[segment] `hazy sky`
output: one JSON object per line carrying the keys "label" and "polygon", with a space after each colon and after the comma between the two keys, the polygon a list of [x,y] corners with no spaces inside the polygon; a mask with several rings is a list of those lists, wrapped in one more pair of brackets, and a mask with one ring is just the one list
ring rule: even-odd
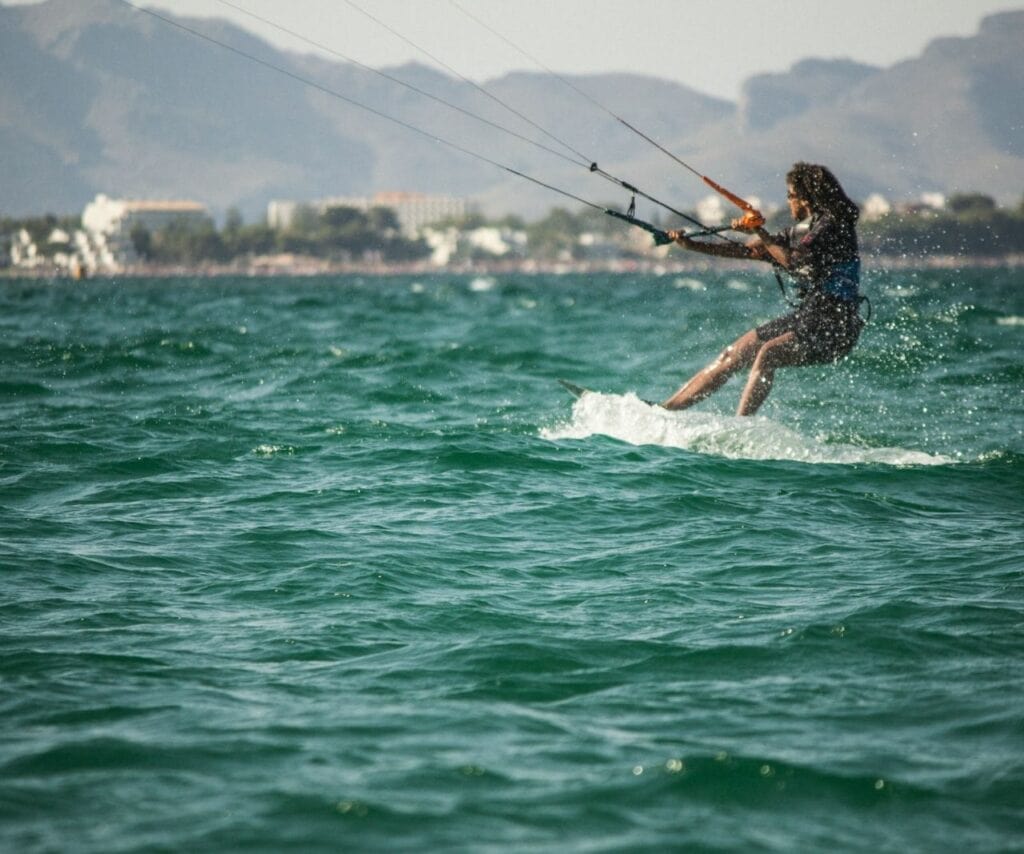
{"label": "hazy sky", "polygon": [[[351,0],[467,76],[480,81],[514,69],[537,70],[535,66],[460,11],[455,2],[556,71],[574,73],[620,70],[669,78],[709,94],[735,99],[742,81],[753,74],[784,69],[806,57],[847,58],[878,65],[890,65],[918,54],[930,39],[943,35],[964,36],[974,33],[983,15],[1024,6],[1020,0],[766,0],[736,3],[707,0]],[[384,66],[428,59],[363,15],[346,0],[132,0],[139,4],[180,15],[228,18],[280,46],[308,53],[312,47],[237,11],[245,9],[371,66]],[[37,0],[0,0],[5,6]]]}

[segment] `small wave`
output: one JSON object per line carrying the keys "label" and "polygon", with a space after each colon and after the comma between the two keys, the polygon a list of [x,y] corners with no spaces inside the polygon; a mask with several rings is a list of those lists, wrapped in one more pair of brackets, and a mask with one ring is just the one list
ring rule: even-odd
{"label": "small wave", "polygon": [[954,462],[950,457],[897,448],[865,448],[847,444],[831,444],[806,437],[790,428],[762,417],[725,416],[692,411],[672,412],[649,406],[632,393],[622,395],[587,393],[574,403],[571,421],[541,430],[541,437],[549,440],[582,439],[595,435],[604,435],[635,445],[657,445],[736,459],[787,460],[803,462],[844,464],[875,463],[900,466],[919,465],[942,465]]}
{"label": "small wave", "polygon": [[286,454],[290,455],[295,453],[294,447],[290,446],[284,446],[268,444],[262,444],[252,449],[252,453],[257,456],[266,457],[274,456],[280,454]]}
{"label": "small wave", "polygon": [[485,292],[490,291],[497,285],[496,280],[490,277],[477,277],[472,280],[469,286],[471,291],[476,292]]}
{"label": "small wave", "polygon": [[1018,316],[1006,316],[997,318],[996,323],[1000,326],[1024,326],[1024,317]]}
{"label": "small wave", "polygon": [[33,382],[9,381],[0,381],[0,396],[5,397],[17,398],[24,397],[38,397],[50,395],[51,391],[44,384]]}
{"label": "small wave", "polygon": [[677,277],[673,283],[674,287],[678,289],[687,289],[696,292],[705,291],[706,287],[703,282],[695,278],[689,277]]}

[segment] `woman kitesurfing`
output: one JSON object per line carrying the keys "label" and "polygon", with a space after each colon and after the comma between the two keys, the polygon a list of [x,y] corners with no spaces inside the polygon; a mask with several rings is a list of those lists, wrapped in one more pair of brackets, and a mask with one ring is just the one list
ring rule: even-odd
{"label": "woman kitesurfing", "polygon": [[746,216],[732,223],[737,230],[753,232],[754,236],[748,243],[700,243],[681,230],[667,232],[674,241],[688,250],[719,257],[755,259],[783,268],[796,280],[799,302],[793,311],[748,331],[723,350],[717,358],[688,381],[661,405],[671,410],[686,409],[719,389],[734,374],[750,366],[750,371],[736,414],[753,415],[769,395],[777,368],[837,362],[853,349],[864,323],[859,314],[859,255],[856,228],[859,212],[831,171],[822,165],[797,162],[786,176],[788,208],[796,224],[776,234],[767,233],[759,216],[753,220]]}
{"label": "woman kitesurfing", "polygon": [[[661,405],[670,410],[685,409],[716,391],[735,373],[750,366],[750,374],[738,407],[738,415],[753,415],[769,395],[776,368],[834,362],[847,354],[856,342],[864,322],[859,318],[859,260],[856,227],[859,211],[827,167],[798,162],[787,176],[789,208],[797,224],[772,236],[764,228],[764,218],[752,204],[701,173],[652,138],[569,81],[539,63],[541,67],[744,211],[744,215],[727,226],[712,228],[599,166],[595,161],[410,41],[416,48],[561,147],[561,151],[388,74],[365,65],[226,0],[218,1],[326,51],[474,120],[580,167],[632,194],[626,212],[603,206],[524,172],[454,140],[411,123],[333,89],[290,68],[283,67],[127,0],[122,3],[244,58],[419,135],[653,234],[655,245],[678,244],[690,250],[713,256],[762,260],[788,272],[797,282],[800,302],[792,312],[746,332]],[[697,227],[695,231],[667,231],[635,216],[638,195]],[[409,40],[350,0],[345,2],[401,38]],[[723,234],[730,229],[755,235],[745,243]],[[720,241],[716,243],[694,240],[702,235]],[[564,383],[575,394],[584,389]]]}

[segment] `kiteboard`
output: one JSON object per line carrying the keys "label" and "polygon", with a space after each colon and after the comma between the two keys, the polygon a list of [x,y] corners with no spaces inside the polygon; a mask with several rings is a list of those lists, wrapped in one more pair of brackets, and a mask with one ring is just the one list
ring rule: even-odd
{"label": "kiteboard", "polygon": [[[558,383],[574,397],[578,399],[589,393],[594,393],[591,389],[575,384],[563,379],[559,379]],[[657,408],[661,408],[661,404],[651,400],[641,399],[641,402],[651,407]]]}
{"label": "kiteboard", "polygon": [[579,398],[592,390],[575,384],[563,379],[559,379],[558,382],[563,388],[576,398]]}

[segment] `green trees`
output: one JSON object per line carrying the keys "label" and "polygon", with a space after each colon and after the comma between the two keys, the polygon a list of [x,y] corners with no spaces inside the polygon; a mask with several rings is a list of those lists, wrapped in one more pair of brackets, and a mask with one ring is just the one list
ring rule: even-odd
{"label": "green trees", "polygon": [[423,241],[407,239],[400,234],[398,222],[391,208],[375,207],[364,213],[357,209],[343,206],[328,208],[322,213],[300,208],[289,229],[276,234],[277,247],[281,250],[336,260],[359,260],[372,257],[387,261],[413,260],[425,256],[428,251]]}
{"label": "green trees", "polygon": [[991,197],[980,193],[954,194],[947,201],[947,207],[949,211],[958,216],[970,215],[979,216],[985,216],[990,215],[996,211],[997,207],[995,200]]}
{"label": "green trees", "polygon": [[135,252],[138,257],[144,259],[148,259],[152,257],[153,253],[153,241],[151,232],[145,226],[140,223],[132,227],[129,235],[130,241]]}
{"label": "green trees", "polygon": [[933,255],[992,256],[1024,252],[1024,209],[1012,210],[998,207],[991,197],[978,193],[951,195],[944,210],[923,210],[891,213],[873,222],[862,222],[860,233],[863,248],[871,254],[904,255],[909,257]]}
{"label": "green trees", "polygon": [[135,226],[130,235],[134,247],[143,259],[159,263],[191,266],[207,262],[218,262],[227,260],[225,244],[212,219],[206,218],[199,220],[180,218],[171,221],[166,227],[152,233],[141,226]]}
{"label": "green trees", "polygon": [[212,220],[179,219],[152,233],[140,225],[131,231],[131,241],[140,258],[154,263],[192,265],[211,262],[222,263],[243,257],[285,252],[340,261],[363,260],[369,258],[391,261],[415,260],[428,254],[424,243],[403,238],[393,211],[386,208],[374,208],[365,213],[349,207],[334,207],[320,213],[307,209],[300,209],[288,230],[277,231],[262,223],[246,225],[237,209],[229,209],[223,228],[218,231]]}
{"label": "green trees", "polygon": [[536,258],[548,259],[569,258],[573,257],[578,238],[581,232],[577,216],[564,208],[555,207],[544,218],[527,225],[526,230],[529,253]]}
{"label": "green trees", "polygon": [[[247,224],[238,209],[229,209],[220,230],[211,218],[182,218],[152,231],[137,223],[128,238],[140,260],[157,264],[192,266],[286,253],[339,262],[393,263],[425,259],[431,251],[424,240],[405,238],[392,208],[377,207],[365,210],[337,205],[322,211],[300,206],[286,230],[273,229],[263,222]],[[878,219],[862,219],[858,231],[865,254],[925,259],[929,255],[992,257],[1024,252],[1024,197],[1018,206],[1001,208],[992,197],[981,193],[953,194],[942,211],[922,206],[902,206]],[[452,263],[520,258],[560,262],[639,258],[649,255],[650,237],[598,209],[555,207],[531,223],[513,215],[494,220],[477,213],[435,224],[435,229],[455,229],[464,236],[478,229],[496,229],[514,251],[497,251],[491,245],[496,238],[483,234],[462,241],[450,259]],[[73,248],[75,231],[81,228],[80,217],[48,215],[22,218],[0,217],[0,266],[9,263],[16,245],[35,244],[32,257],[49,258]],[[640,215],[661,228],[693,227],[675,217],[649,210]],[[767,228],[774,232],[789,224],[788,210],[782,209],[772,212]],[[59,228],[69,239],[58,236],[49,242]]]}
{"label": "green trees", "polygon": [[[550,210],[544,218],[526,225],[527,243],[527,254],[531,257],[544,260],[577,260],[613,257],[635,257],[638,253],[634,239],[638,235],[629,226],[597,209],[588,207],[572,212],[560,206]],[[617,208],[610,203],[609,208]]]}
{"label": "green trees", "polygon": [[16,234],[23,230],[28,233],[30,241],[35,244],[39,253],[44,256],[49,256],[62,247],[49,243],[49,239],[55,230],[59,229],[70,235],[80,227],[80,217],[72,215],[58,216],[51,212],[43,215],[23,218],[15,218],[0,216],[0,252],[6,253]]}

